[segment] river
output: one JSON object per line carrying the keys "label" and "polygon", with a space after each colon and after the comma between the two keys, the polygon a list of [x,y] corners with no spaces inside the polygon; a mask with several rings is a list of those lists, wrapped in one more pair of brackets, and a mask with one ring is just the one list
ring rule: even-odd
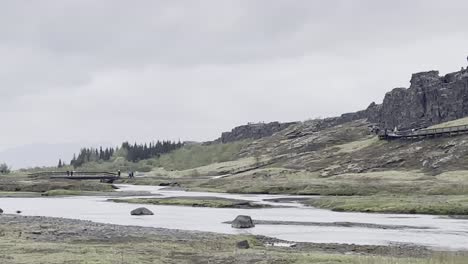
{"label": "river", "polygon": [[[444,250],[468,250],[468,220],[458,219],[451,219],[446,217],[427,215],[381,214],[335,212],[303,206],[299,204],[273,204],[291,206],[287,208],[239,209],[226,209],[157,205],[143,205],[154,212],[155,216],[132,216],[128,213],[140,205],[107,202],[108,197],[78,197],[24,198],[0,198],[0,207],[7,213],[13,213],[17,210],[21,210],[23,215],[59,217],[122,225],[130,225],[213,232],[229,234],[237,234],[244,233],[267,236],[297,242],[338,243],[343,243],[367,245],[383,245],[397,243],[409,243]],[[312,222],[341,222],[364,223],[380,225],[394,225],[411,226],[416,228],[393,229],[329,226],[279,225],[258,225],[252,229],[238,230],[223,222],[233,220],[236,216],[241,214],[248,215],[257,220]],[[259,195],[189,192],[165,189],[157,186],[144,186],[118,185],[121,191],[148,191],[160,197],[191,196],[212,196],[225,198],[249,200],[261,203],[270,203],[263,200],[272,198],[291,197],[284,195]],[[419,229],[425,226],[429,229]]]}

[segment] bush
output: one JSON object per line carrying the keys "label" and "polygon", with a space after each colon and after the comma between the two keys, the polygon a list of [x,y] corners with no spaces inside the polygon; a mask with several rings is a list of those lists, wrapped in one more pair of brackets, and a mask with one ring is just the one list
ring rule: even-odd
{"label": "bush", "polygon": [[9,167],[6,163],[1,163],[0,166],[0,174],[9,174],[11,171]]}

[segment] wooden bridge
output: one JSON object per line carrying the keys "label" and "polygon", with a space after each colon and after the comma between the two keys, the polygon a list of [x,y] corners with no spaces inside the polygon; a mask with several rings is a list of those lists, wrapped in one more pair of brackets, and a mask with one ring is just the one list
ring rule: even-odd
{"label": "wooden bridge", "polygon": [[392,132],[384,131],[379,134],[379,138],[383,140],[404,139],[418,139],[431,138],[447,136],[454,136],[464,134],[468,134],[468,125],[462,125],[460,126],[454,126],[442,128],[430,128],[411,131],[412,130],[406,131],[402,131]]}
{"label": "wooden bridge", "polygon": [[43,172],[38,172],[29,174],[30,176],[37,177],[48,177],[51,179],[58,179],[79,180],[100,180],[101,182],[112,183],[120,177],[118,173],[108,172],[97,172],[75,171],[45,171]]}

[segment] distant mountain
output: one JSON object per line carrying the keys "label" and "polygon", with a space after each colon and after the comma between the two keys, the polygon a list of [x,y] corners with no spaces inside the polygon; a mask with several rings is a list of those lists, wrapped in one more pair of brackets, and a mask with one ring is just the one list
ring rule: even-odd
{"label": "distant mountain", "polygon": [[61,159],[68,164],[72,158],[74,153],[78,153],[81,148],[86,147],[97,147],[101,146],[105,147],[112,146],[112,144],[108,142],[100,144],[96,143],[76,142],[78,143],[48,144],[32,144],[11,148],[0,152],[0,163],[5,162],[14,169],[26,168],[31,167],[54,166],[58,164],[58,160]]}

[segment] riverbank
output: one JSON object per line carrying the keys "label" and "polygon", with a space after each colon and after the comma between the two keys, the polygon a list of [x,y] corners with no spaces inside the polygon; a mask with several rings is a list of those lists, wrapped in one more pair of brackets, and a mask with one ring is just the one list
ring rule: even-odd
{"label": "riverbank", "polygon": [[120,203],[141,204],[165,205],[182,206],[199,207],[222,208],[230,208],[249,209],[268,208],[272,207],[270,205],[253,203],[252,201],[233,199],[222,198],[218,197],[195,197],[185,196],[183,197],[152,198],[141,198],[119,199],[109,199],[109,201]]}
{"label": "riverbank", "polygon": [[[86,221],[57,218],[10,215],[0,215],[0,259],[5,260],[7,264],[26,263],[97,263],[101,264],[122,263],[284,263],[347,263],[351,264],[366,263],[394,263],[398,264],[425,263],[462,264],[468,261],[467,255],[463,253],[434,252],[422,247],[405,245],[385,246],[366,246],[331,244],[297,243],[295,247],[284,247],[270,246],[273,244],[285,241],[258,236],[242,235],[226,235],[204,232],[184,231],[167,229],[103,224]],[[237,247],[237,243],[244,240],[248,241],[250,249],[241,249]]]}
{"label": "riverbank", "polygon": [[305,204],[319,208],[328,209],[335,211],[385,213],[414,214],[449,215],[463,216],[468,215],[468,195],[392,195],[355,196],[334,196],[322,197],[305,201],[301,201]]}

